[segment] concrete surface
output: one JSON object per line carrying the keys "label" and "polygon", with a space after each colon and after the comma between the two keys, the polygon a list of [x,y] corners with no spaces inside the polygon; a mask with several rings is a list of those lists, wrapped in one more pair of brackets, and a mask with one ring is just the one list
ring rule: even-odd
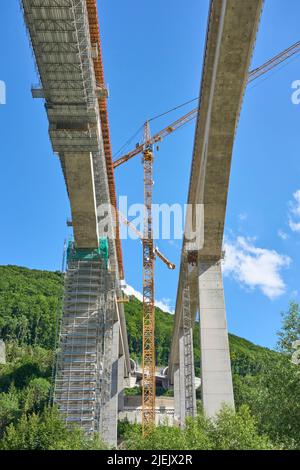
{"label": "concrete surface", "polygon": [[2,340],[0,340],[0,363],[1,365],[5,365],[6,363],[6,351],[5,342]]}
{"label": "concrete surface", "polygon": [[[174,397],[156,397],[156,424],[166,424],[170,426],[176,424],[176,420],[174,420]],[[124,410],[118,414],[121,421],[127,419],[131,423],[137,423],[141,424],[142,420],[142,400],[141,396],[126,396],[124,403]]]}
{"label": "concrete surface", "polygon": [[70,199],[73,226],[75,242],[78,248],[95,248],[99,246],[99,240],[98,225],[96,203],[94,184],[94,178],[92,157],[92,153],[81,153],[73,154],[65,153],[64,156],[66,177]]}
{"label": "concrete surface", "polygon": [[199,297],[200,319],[200,335],[202,394],[203,407],[205,414],[209,417],[214,417],[224,404],[234,408],[234,401],[229,347],[224,295],[222,280],[221,262],[199,262]]}

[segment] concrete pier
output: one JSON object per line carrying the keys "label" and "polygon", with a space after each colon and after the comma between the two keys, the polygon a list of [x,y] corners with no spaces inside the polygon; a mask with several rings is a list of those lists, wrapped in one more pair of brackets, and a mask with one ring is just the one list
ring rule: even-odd
{"label": "concrete pier", "polygon": [[212,260],[200,261],[198,265],[199,273],[199,299],[200,321],[200,340],[202,391],[203,410],[208,417],[214,417],[224,404],[234,407],[234,401],[230,357],[226,316],[222,276],[221,265],[220,261]]}
{"label": "concrete pier", "polygon": [[119,360],[119,324],[117,321],[112,324],[112,334],[108,334],[108,341],[111,341],[111,345],[106,344],[106,352],[104,361],[107,361],[106,367],[104,364],[104,370],[107,370],[108,382],[103,385],[108,387],[107,394],[102,392],[102,400],[105,400],[102,410],[101,428],[100,432],[104,442],[112,446],[117,446],[117,430],[119,397],[118,390],[118,378],[119,374],[118,370]]}
{"label": "concrete pier", "polygon": [[186,418],[187,416],[196,417],[196,395],[195,382],[194,361],[192,337],[193,338],[191,327],[187,338],[186,331],[182,328],[179,335],[179,364],[176,365],[174,371],[174,420],[182,427],[184,427]]}
{"label": "concrete pier", "polygon": [[180,368],[179,364],[175,364],[174,367],[173,383],[174,385],[174,421],[176,424],[180,424],[181,418],[181,399],[180,392],[181,394],[180,379]]}
{"label": "concrete pier", "polygon": [[125,359],[124,355],[119,356],[118,365],[118,412],[122,412],[124,408],[124,382],[125,384],[124,375]]}
{"label": "concrete pier", "polygon": [[185,424],[186,412],[185,388],[185,375],[184,352],[184,334],[183,329],[181,329],[179,335],[179,370],[180,398],[180,404],[179,408],[180,412],[179,419],[179,423],[182,428]]}
{"label": "concrete pier", "polygon": [[[117,433],[119,390],[119,363],[120,325],[112,275],[108,269],[107,260],[93,251],[83,253],[75,249],[74,245],[68,252],[68,268],[65,280],[65,289],[62,321],[59,340],[60,347],[57,358],[54,395],[54,400],[67,424],[76,423],[89,434],[97,432],[108,445],[117,446]],[[124,377],[124,360],[122,371]],[[92,255],[94,259],[86,259]]]}
{"label": "concrete pier", "polygon": [[90,248],[97,247],[99,242],[98,223],[97,216],[95,192],[92,153],[65,153],[64,158],[66,181],[71,204],[72,220],[76,245],[79,248]]}
{"label": "concrete pier", "polygon": [[6,364],[6,351],[5,342],[2,340],[0,340],[0,364],[2,365]]}

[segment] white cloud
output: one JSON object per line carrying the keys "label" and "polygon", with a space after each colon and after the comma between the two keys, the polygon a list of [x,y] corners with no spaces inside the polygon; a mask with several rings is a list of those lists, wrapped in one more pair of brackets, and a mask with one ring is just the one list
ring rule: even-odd
{"label": "white cloud", "polygon": [[289,235],[285,232],[283,230],[279,229],[277,233],[279,237],[283,240],[287,240],[289,237]]}
{"label": "white cloud", "polygon": [[286,287],[281,274],[281,269],[289,266],[291,260],[288,256],[282,255],[274,250],[256,247],[254,243],[254,239],[239,236],[235,241],[229,241],[225,242],[225,258],[223,266],[223,272],[225,276],[231,276],[240,284],[251,289],[257,288],[270,299],[274,299],[285,293]]}
{"label": "white cloud", "polygon": [[[164,298],[161,300],[155,300],[155,306],[161,309],[162,311],[173,314],[175,309],[171,307],[170,302],[171,304],[171,299]],[[125,294],[129,296],[134,296],[143,303],[143,297],[142,293],[136,290],[131,286],[129,285],[128,284],[124,290]]]}
{"label": "white cloud", "polygon": [[293,199],[289,204],[289,226],[292,231],[300,233],[300,189],[293,193]]}
{"label": "white cloud", "polygon": [[292,231],[295,232],[299,232],[300,234],[300,222],[295,222],[290,219],[289,221],[289,225]]}
{"label": "white cloud", "polygon": [[244,221],[247,220],[248,216],[247,213],[240,213],[239,216],[238,215],[240,221]]}
{"label": "white cloud", "polygon": [[129,285],[128,284],[124,290],[124,293],[128,296],[135,296],[138,300],[142,302],[143,300],[143,296],[140,292],[135,290],[132,286]]}
{"label": "white cloud", "polygon": [[174,314],[175,313],[174,306],[171,305],[171,299],[167,298],[163,298],[161,301],[157,301],[156,299],[155,303],[156,307],[157,307],[166,312]]}
{"label": "white cloud", "polygon": [[300,189],[293,194],[294,200],[293,204],[291,209],[294,214],[299,217],[300,217]]}

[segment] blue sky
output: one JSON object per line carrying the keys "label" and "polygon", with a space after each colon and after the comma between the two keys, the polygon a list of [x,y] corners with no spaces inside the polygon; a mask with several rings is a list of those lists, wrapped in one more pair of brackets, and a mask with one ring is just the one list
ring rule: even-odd
{"label": "blue sky", "polygon": [[[246,92],[235,143],[227,213],[225,241],[228,255],[225,267],[225,290],[229,330],[262,345],[274,346],[280,322],[280,311],[286,309],[290,299],[299,300],[300,236],[297,225],[300,220],[299,201],[293,196],[300,187],[299,140],[300,107],[291,103],[292,82],[300,78],[300,56],[250,85]],[[53,154],[48,136],[48,125],[42,101],[31,99],[30,87],[38,81],[18,0],[2,0],[0,8],[0,77],[7,85],[7,104],[0,107],[0,139],[1,165],[0,203],[1,219],[0,242],[0,264],[14,264],[49,270],[60,269],[64,239],[71,234],[65,223],[70,214],[67,196],[58,160]],[[110,88],[109,111],[113,149],[114,153],[130,138],[146,119],[197,96],[199,91],[208,7],[208,0],[154,0],[150,2],[115,0],[102,0],[99,4],[106,80]],[[185,204],[193,145],[194,125],[190,124],[162,142],[155,160],[154,203]],[[296,0],[266,0],[255,50],[252,67],[256,67],[291,44],[299,40],[300,3]],[[119,195],[127,195],[129,203],[142,202],[143,192],[141,159],[137,158],[115,171]],[[141,244],[128,239],[123,244],[126,280],[136,291],[141,291]],[[175,303],[178,271],[171,272],[158,260],[156,266],[156,298],[172,308]],[[158,241],[160,249],[173,261],[178,264],[181,242],[173,243]],[[189,107],[152,123],[153,133],[189,109]]]}

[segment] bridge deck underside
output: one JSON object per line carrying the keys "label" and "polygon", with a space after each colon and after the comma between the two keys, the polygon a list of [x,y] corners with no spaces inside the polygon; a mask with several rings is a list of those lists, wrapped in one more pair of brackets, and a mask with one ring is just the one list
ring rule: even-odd
{"label": "bridge deck underside", "polygon": [[[23,0],[25,16],[29,31],[43,88],[43,95],[45,99],[49,122],[49,132],[54,151],[59,154],[70,198],[75,240],[78,247],[97,247],[99,238],[97,222],[97,214],[95,202],[95,188],[93,170],[91,165],[80,168],[89,187],[85,194],[85,200],[89,199],[86,204],[74,197],[81,188],[77,180],[72,177],[72,165],[66,165],[66,155],[76,155],[98,152],[100,148],[99,140],[101,140],[98,105],[95,93],[96,85],[93,66],[89,32],[89,27],[85,1],[65,0],[58,2],[54,0]],[[92,222],[84,225],[84,230],[80,230],[83,220],[88,220]]]}

